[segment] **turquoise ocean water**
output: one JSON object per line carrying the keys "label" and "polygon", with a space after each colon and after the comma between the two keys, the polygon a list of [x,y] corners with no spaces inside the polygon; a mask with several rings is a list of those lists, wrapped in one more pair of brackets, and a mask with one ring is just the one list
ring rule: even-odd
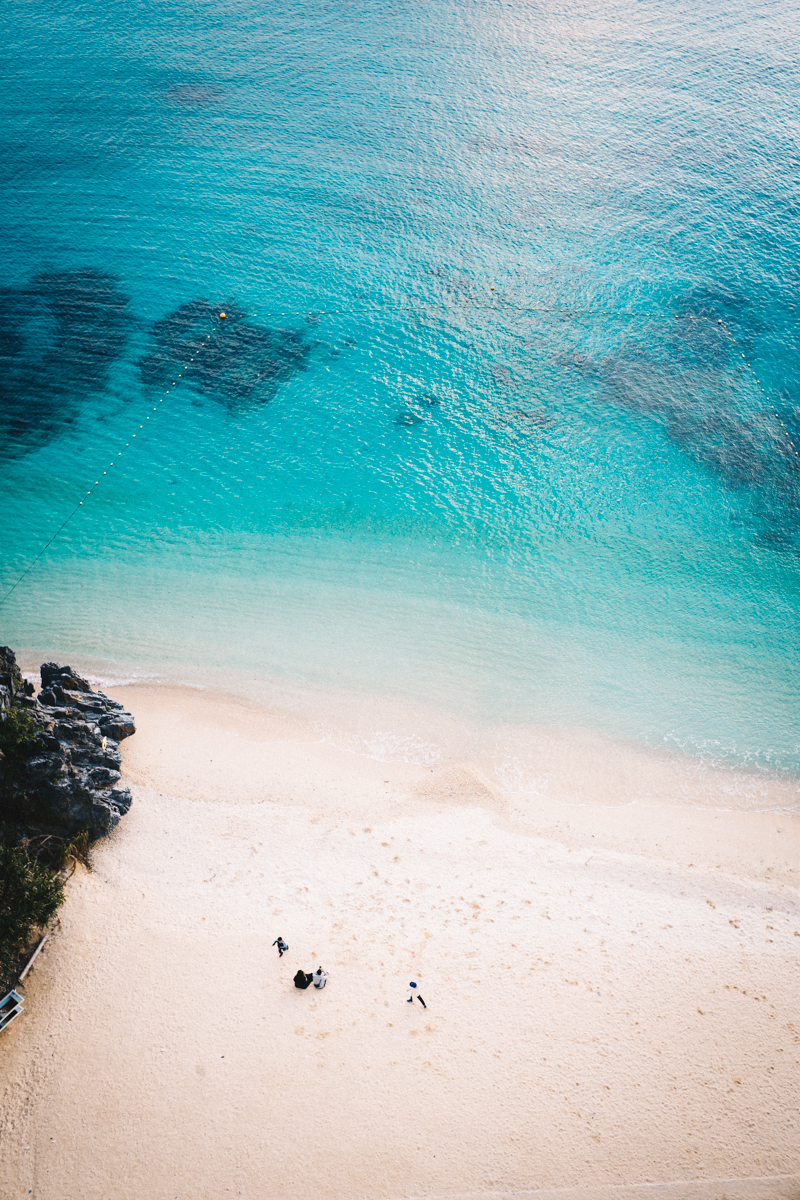
{"label": "turquoise ocean water", "polygon": [[432,3],[107,0],[103,5],[12,0],[4,9],[4,74],[0,452],[3,510],[0,581],[6,593],[98,479],[102,481],[0,608],[0,639],[24,652],[102,664],[107,672],[173,679],[227,671],[423,701],[476,720],[585,729],[783,772],[800,772],[798,629],[800,593],[800,344],[797,331],[800,149],[798,11],[786,2]]}

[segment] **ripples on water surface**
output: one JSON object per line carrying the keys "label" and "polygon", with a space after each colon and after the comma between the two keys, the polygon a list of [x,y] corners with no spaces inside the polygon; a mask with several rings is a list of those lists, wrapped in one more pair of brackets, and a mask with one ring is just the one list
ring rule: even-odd
{"label": "ripples on water surface", "polygon": [[[2,582],[8,588],[103,470],[110,473],[3,608],[3,641],[170,677],[220,668],[415,698],[495,723],[569,725],[778,769],[800,769],[796,635],[800,554],[800,364],[794,299],[798,282],[798,13],[787,4],[390,4],[106,3],[101,6],[29,3],[6,10],[0,453],[4,498]],[[117,458],[156,404],[151,422]]]}

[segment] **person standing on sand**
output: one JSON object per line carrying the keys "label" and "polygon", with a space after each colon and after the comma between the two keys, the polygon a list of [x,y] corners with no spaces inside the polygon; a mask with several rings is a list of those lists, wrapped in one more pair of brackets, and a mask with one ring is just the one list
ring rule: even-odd
{"label": "person standing on sand", "polygon": [[273,946],[277,946],[279,954],[279,957],[282,957],[283,953],[288,951],[289,947],[280,935],[273,943]]}
{"label": "person standing on sand", "polygon": [[316,989],[321,989],[325,987],[329,973],[319,966],[313,977],[313,984]]}
{"label": "person standing on sand", "polygon": [[411,981],[409,985],[410,988],[413,989],[407,1000],[408,1003],[413,1003],[415,996],[425,1009],[427,1006],[421,995],[416,992],[417,986],[416,982]]}

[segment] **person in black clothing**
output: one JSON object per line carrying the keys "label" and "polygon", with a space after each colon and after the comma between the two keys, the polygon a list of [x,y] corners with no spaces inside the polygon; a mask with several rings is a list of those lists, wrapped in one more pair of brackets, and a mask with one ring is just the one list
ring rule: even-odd
{"label": "person in black clothing", "polygon": [[302,990],[307,989],[312,982],[313,978],[313,974],[304,972],[299,969],[294,978],[294,986]]}

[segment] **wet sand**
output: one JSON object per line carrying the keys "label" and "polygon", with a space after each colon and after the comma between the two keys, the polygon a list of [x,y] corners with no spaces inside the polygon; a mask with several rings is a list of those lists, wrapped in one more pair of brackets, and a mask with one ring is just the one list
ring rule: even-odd
{"label": "wet sand", "polygon": [[[137,716],[138,733],[122,746],[135,804],[114,835],[95,849],[95,871],[75,874],[57,933],[26,981],[26,1012],[3,1036],[0,1196],[64,1200],[196,1200],[221,1197],[449,1197],[560,1190],[563,1198],[655,1195],[646,1183],[672,1183],[658,1196],[711,1200],[800,1196],[800,1021],[797,1017],[800,831],[797,815],[653,802],[653,775],[642,803],[629,803],[636,765],[624,775],[624,804],[614,806],[612,766],[586,757],[581,808],[537,794],[504,791],[480,757],[437,767],[374,759],[313,738],[293,716],[197,691],[137,686],[113,691]],[[322,964],[331,974],[322,993],[293,989],[292,975]],[[664,759],[657,789],[669,796],[671,763]],[[429,1007],[405,1002],[414,978]],[[271,943],[281,933],[291,949],[280,961]]]}

